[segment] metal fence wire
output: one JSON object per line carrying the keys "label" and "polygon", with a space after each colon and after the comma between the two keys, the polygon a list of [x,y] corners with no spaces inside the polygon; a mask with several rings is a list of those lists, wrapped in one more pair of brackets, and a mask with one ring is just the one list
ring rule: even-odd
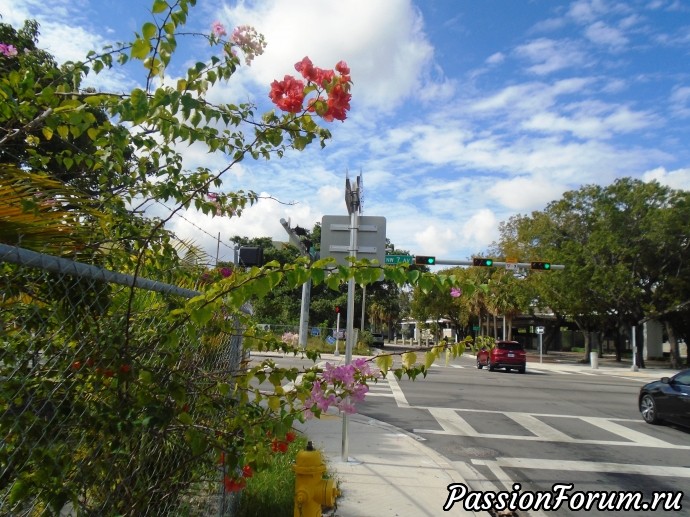
{"label": "metal fence wire", "polygon": [[[223,489],[223,474],[217,453],[207,445],[210,432],[217,436],[221,419],[231,413],[234,402],[225,390],[216,391],[217,384],[230,381],[242,366],[241,315],[223,315],[225,325],[180,326],[178,320],[168,317],[198,292],[128,275],[0,244],[0,514],[16,516],[53,515],[97,516],[184,515],[231,515],[234,503]],[[227,319],[232,319],[233,332],[228,332]]]}

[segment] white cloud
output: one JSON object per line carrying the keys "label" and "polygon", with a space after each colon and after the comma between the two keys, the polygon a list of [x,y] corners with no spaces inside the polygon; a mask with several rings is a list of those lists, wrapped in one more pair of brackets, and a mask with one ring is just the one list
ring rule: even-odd
{"label": "white cloud", "polygon": [[466,239],[466,248],[478,251],[489,246],[494,241],[499,237],[498,229],[499,221],[493,212],[489,209],[481,209],[471,216],[462,227],[461,238]]}
{"label": "white cloud", "polygon": [[568,190],[563,183],[555,182],[550,178],[541,176],[527,177],[523,176],[503,181],[499,181],[489,189],[488,194],[495,197],[502,205],[512,211],[524,212],[539,209],[549,202],[560,197],[564,191]]}
{"label": "white cloud", "polygon": [[643,181],[649,181],[656,180],[661,184],[674,189],[690,191],[690,167],[668,171],[663,167],[660,167],[647,171],[643,175]]}
{"label": "white cloud", "polygon": [[671,94],[670,99],[671,109],[674,115],[681,117],[686,117],[690,116],[690,87],[686,86],[681,86],[675,88]]}
{"label": "white cloud", "polygon": [[503,63],[505,60],[505,54],[501,52],[496,52],[487,58],[486,63],[490,65],[495,65]]}
{"label": "white cloud", "polygon": [[527,60],[535,64],[528,67],[527,70],[538,75],[546,75],[567,68],[575,68],[587,63],[586,55],[582,52],[574,42],[563,40],[556,40],[545,38],[540,38],[523,45],[516,47],[515,52],[518,56]]}
{"label": "white cloud", "polygon": [[586,28],[585,33],[586,37],[595,44],[606,46],[614,50],[619,50],[627,45],[629,41],[622,31],[616,28],[607,25],[601,21],[597,21]]}

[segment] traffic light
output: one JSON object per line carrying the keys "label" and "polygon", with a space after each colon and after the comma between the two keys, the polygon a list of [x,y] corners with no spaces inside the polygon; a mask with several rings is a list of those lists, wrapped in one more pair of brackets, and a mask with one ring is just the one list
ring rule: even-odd
{"label": "traffic light", "polygon": [[531,269],[536,270],[550,270],[551,268],[551,263],[548,262],[534,261],[532,262],[531,263]]}
{"label": "traffic light", "polygon": [[434,256],[415,256],[415,264],[418,265],[434,265],[436,260]]}
{"label": "traffic light", "polygon": [[488,258],[482,258],[476,257],[478,258],[473,258],[473,266],[480,266],[491,267],[493,264],[493,260]]}
{"label": "traffic light", "polygon": [[263,254],[263,247],[240,247],[239,252],[238,260],[240,265],[245,266],[257,266],[261,267],[264,261]]}
{"label": "traffic light", "polygon": [[335,312],[338,313],[340,313],[340,307],[338,306],[335,307]]}

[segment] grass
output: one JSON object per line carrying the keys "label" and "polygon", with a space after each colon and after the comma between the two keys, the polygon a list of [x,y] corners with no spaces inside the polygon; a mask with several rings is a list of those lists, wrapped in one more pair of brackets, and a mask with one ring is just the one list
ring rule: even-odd
{"label": "grass", "polygon": [[291,443],[287,452],[283,454],[274,454],[274,461],[270,467],[254,474],[247,482],[246,488],[241,492],[238,510],[235,517],[292,517],[294,513],[295,474],[292,468],[298,452],[305,449],[308,441],[305,436],[298,436],[295,441]]}
{"label": "grass", "polygon": [[[335,346],[328,343],[320,337],[308,336],[306,348],[309,350],[314,350],[323,353],[335,353]],[[353,349],[353,355],[369,356],[373,355],[370,347],[359,341]],[[344,355],[346,345],[344,340],[340,340],[338,349],[340,353]],[[258,350],[258,346],[252,346],[252,350]]]}

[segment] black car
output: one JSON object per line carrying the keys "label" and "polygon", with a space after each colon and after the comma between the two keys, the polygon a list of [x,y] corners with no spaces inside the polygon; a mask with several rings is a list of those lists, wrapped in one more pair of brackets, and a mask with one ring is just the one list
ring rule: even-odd
{"label": "black car", "polygon": [[638,401],[640,413],[647,423],[654,424],[666,421],[679,425],[690,427],[690,369],[679,372],[671,378],[665,376],[659,380],[646,384],[641,388]]}

